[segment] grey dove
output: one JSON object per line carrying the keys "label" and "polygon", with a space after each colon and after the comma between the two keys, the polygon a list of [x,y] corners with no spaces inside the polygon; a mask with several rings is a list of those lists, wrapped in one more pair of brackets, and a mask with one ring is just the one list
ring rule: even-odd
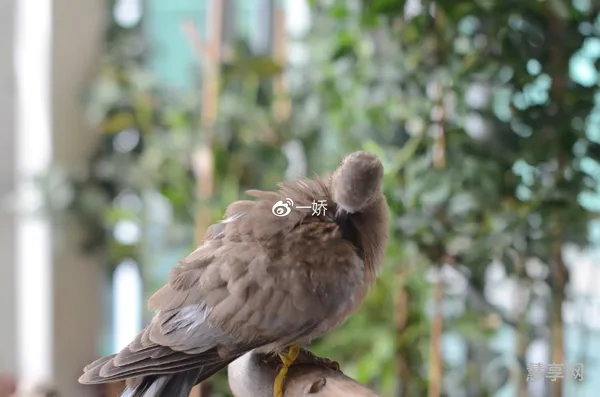
{"label": "grey dove", "polygon": [[[127,379],[127,387],[122,396],[133,397],[187,397],[195,385],[210,377],[233,361],[251,350],[266,354],[279,354],[283,364],[274,384],[274,396],[283,396],[285,373],[298,354],[299,348],[335,328],[360,307],[382,264],[388,239],[388,208],[382,190],[383,165],[375,155],[365,152],[356,152],[346,156],[333,174],[324,177],[280,184],[277,191],[247,191],[254,200],[237,201],[228,206],[224,220],[208,229],[206,238],[198,248],[171,270],[167,283],[150,298],[148,307],[156,312],[149,325],[126,347],[117,354],[101,358],[85,367],[79,383],[95,384]],[[316,209],[313,202],[325,204]]]}

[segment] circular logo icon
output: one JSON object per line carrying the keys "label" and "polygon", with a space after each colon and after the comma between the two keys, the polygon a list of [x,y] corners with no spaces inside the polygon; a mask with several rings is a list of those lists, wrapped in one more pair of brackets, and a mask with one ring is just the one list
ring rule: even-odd
{"label": "circular logo icon", "polygon": [[286,201],[278,201],[272,208],[272,212],[275,216],[282,217],[289,215],[291,211],[291,206],[293,206],[293,201],[290,199],[286,199]]}

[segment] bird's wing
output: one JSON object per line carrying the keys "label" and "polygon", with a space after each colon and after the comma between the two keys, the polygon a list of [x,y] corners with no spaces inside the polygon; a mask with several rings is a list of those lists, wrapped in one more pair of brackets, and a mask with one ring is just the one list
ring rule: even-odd
{"label": "bird's wing", "polygon": [[149,326],[126,348],[116,355],[96,361],[88,366],[80,381],[84,383],[97,383],[145,375],[171,373],[205,365],[207,374],[254,348],[274,343],[284,346],[313,332],[327,322],[338,323],[355,305],[356,295],[361,295],[364,279],[362,262],[351,244],[343,240],[337,224],[297,214],[284,218],[275,217],[270,211],[278,196],[265,194],[260,200],[233,203],[228,210],[228,219],[210,228],[205,242],[171,271],[168,283],[151,298],[149,304],[156,314]]}

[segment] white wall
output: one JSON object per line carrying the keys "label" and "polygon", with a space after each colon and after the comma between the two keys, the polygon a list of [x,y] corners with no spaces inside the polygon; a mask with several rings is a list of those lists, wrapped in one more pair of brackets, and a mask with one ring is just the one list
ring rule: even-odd
{"label": "white wall", "polygon": [[[106,1],[54,0],[53,23],[52,106],[55,161],[71,170],[83,170],[95,142],[95,135],[85,124],[82,113],[83,90],[98,69],[104,36],[106,9]],[[84,366],[95,359],[99,348],[102,319],[101,304],[101,289],[106,278],[104,264],[97,259],[86,257],[79,250],[78,230],[73,226],[69,231],[69,240],[64,248],[56,251],[54,267],[54,379],[58,384],[61,395],[67,397],[73,396],[82,397],[95,395],[93,388],[78,385],[77,380]]]}
{"label": "white wall", "polygon": [[[14,108],[13,103],[14,91],[13,58],[13,36],[14,6],[13,1],[0,1],[0,61],[0,114],[0,197],[4,197],[14,189]],[[15,276],[14,269],[15,248],[14,229],[14,217],[0,206],[0,367],[0,372],[11,374],[15,372],[16,351],[15,304],[14,298],[16,293],[14,280]]]}
{"label": "white wall", "polygon": [[[34,0],[1,0],[0,5],[0,198],[14,191],[16,181],[26,163],[27,145],[32,145],[31,154],[50,150],[52,159],[72,170],[83,170],[95,140],[95,134],[85,125],[82,115],[82,91],[97,69],[102,51],[106,6],[105,1],[49,0],[51,7],[51,34],[42,33],[39,19],[43,13]],[[95,359],[99,348],[102,317],[101,289],[106,279],[102,261],[81,254],[78,243],[79,230],[72,226],[65,241],[46,250],[45,264],[31,263],[31,252],[36,252],[36,244],[27,244],[27,238],[36,235],[45,239],[43,231],[39,233],[26,228],[27,222],[5,210],[0,210],[0,372],[16,375],[28,381],[51,380],[63,397],[98,395],[93,388],[78,386],[77,380],[84,365]],[[37,359],[45,363],[32,370],[28,364]],[[42,46],[50,52],[50,59],[45,63]],[[40,13],[23,12],[32,4]],[[40,60],[32,65],[22,61],[27,59]],[[37,284],[45,289],[41,295],[38,288],[28,287]],[[30,80],[23,73],[33,73]],[[29,277],[31,282],[23,282],[24,277]],[[45,43],[44,34],[51,40]],[[52,237],[48,243],[57,243]],[[35,329],[26,325],[35,323]],[[50,142],[42,143],[49,136]]]}

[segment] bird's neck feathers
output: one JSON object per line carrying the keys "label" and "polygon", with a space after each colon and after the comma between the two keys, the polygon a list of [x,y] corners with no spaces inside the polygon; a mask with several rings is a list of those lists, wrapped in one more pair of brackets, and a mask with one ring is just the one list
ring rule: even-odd
{"label": "bird's neck feathers", "polygon": [[350,225],[350,229],[354,231],[356,240],[361,248],[367,274],[367,280],[370,284],[374,284],[379,271],[384,262],[385,252],[389,236],[389,223],[387,202],[383,194],[379,194],[369,205],[359,212],[340,214],[338,218],[346,218]]}
{"label": "bird's neck feathers", "polygon": [[338,224],[344,238],[351,242],[356,248],[365,263],[366,278],[370,285],[374,283],[378,272],[383,262],[388,239],[389,230],[388,207],[384,195],[380,193],[364,208],[358,212],[348,213],[339,209],[337,204],[334,200],[331,185],[331,175],[327,175],[325,178],[301,179],[293,183],[283,183],[279,185],[281,197],[291,198],[296,205],[309,205],[315,200],[327,200],[326,212],[322,217],[326,220],[334,221]]}

